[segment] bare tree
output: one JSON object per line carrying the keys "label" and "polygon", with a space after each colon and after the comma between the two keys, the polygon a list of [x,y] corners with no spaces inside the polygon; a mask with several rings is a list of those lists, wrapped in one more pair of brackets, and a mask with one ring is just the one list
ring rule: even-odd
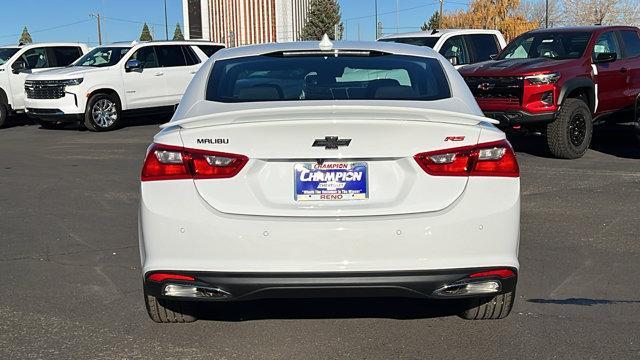
{"label": "bare tree", "polygon": [[566,25],[591,25],[598,24],[602,25],[619,24],[638,24],[640,21],[640,6],[638,6],[638,0],[562,0],[564,23]]}
{"label": "bare tree", "polygon": [[[525,18],[529,21],[537,23],[540,28],[545,27],[546,1],[544,0],[523,0],[520,4],[519,11],[524,14]],[[558,0],[549,0],[549,9],[548,21],[549,27],[558,26],[561,22],[561,14]]]}

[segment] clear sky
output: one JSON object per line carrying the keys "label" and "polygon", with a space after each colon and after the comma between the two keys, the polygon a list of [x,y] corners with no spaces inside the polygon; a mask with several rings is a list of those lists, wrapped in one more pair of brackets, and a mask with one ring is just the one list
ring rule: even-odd
{"label": "clear sky", "polygon": [[[92,46],[97,45],[97,36],[96,21],[88,14],[99,12],[103,18],[102,24],[103,42],[123,41],[137,39],[141,31],[142,25],[146,20],[157,39],[164,39],[164,0],[4,0],[0,16],[0,44],[16,44],[23,27],[27,26],[35,42],[58,41],[71,41],[88,43]],[[383,22],[383,33],[414,31],[439,7],[439,2],[431,0],[378,0],[379,21]],[[350,40],[356,40],[358,36],[358,25],[360,28],[360,40],[373,40],[375,32],[374,0],[339,0],[343,21],[346,27],[346,37]],[[182,23],[182,0],[166,0],[168,11],[169,34],[171,38],[176,22]],[[445,10],[464,8],[468,2],[464,0],[445,1]],[[396,9],[400,10],[396,18]]]}

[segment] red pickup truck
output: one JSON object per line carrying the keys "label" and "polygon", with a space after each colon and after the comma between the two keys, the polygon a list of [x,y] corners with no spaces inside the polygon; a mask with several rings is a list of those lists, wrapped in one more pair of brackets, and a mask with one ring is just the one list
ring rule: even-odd
{"label": "red pickup truck", "polygon": [[503,128],[523,129],[545,133],[549,149],[555,157],[572,159],[582,157],[589,147],[593,131],[593,123],[606,119],[621,122],[640,121],[640,29],[628,26],[593,26],[534,30],[523,34],[511,41],[493,60],[466,66],[459,70],[486,116],[499,120]]}

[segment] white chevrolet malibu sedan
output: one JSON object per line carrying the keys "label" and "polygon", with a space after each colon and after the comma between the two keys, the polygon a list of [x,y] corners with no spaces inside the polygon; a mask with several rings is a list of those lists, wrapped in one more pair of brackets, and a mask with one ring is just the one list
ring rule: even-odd
{"label": "white chevrolet malibu sedan", "polygon": [[157,322],[188,322],[197,319],[196,301],[222,302],[272,298],[333,297],[405,297],[454,300],[461,316],[468,319],[500,319],[510,314],[517,282],[520,208],[519,168],[513,150],[501,132],[481,112],[467,86],[451,64],[431,49],[401,44],[376,42],[332,42],[325,41],[271,44],[221,50],[203,65],[189,86],[171,122],[164,125],[149,148],[142,168],[139,234],[146,306],[151,319]]}

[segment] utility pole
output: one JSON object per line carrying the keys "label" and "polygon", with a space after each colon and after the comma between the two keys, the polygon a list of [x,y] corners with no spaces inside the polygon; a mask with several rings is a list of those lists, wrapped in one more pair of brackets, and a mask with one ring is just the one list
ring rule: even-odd
{"label": "utility pole", "polygon": [[101,16],[98,12],[90,14],[90,17],[98,19],[97,20],[97,24],[98,38],[98,43],[100,47],[102,44],[101,25]]}
{"label": "utility pole", "polygon": [[357,26],[357,40],[360,41],[361,39],[360,27],[360,23],[358,21]]}
{"label": "utility pole", "polygon": [[378,4],[377,0],[374,0],[375,19],[375,26],[376,30],[375,35],[376,33],[375,40],[379,39],[378,38],[377,36],[378,32]]}
{"label": "utility pole", "polygon": [[400,32],[399,31],[399,0],[396,0],[396,33]]}
{"label": "utility pole", "polygon": [[440,5],[438,21],[438,25],[437,26],[439,30],[441,28],[441,24],[443,15],[443,6],[444,0],[439,0]]}
{"label": "utility pole", "polygon": [[549,0],[546,0],[545,3],[545,28],[548,28],[548,24],[549,6]]}
{"label": "utility pole", "polygon": [[169,40],[168,36],[168,26],[167,9],[167,2],[168,1],[164,0],[164,8],[165,26],[165,32],[166,40]]}

